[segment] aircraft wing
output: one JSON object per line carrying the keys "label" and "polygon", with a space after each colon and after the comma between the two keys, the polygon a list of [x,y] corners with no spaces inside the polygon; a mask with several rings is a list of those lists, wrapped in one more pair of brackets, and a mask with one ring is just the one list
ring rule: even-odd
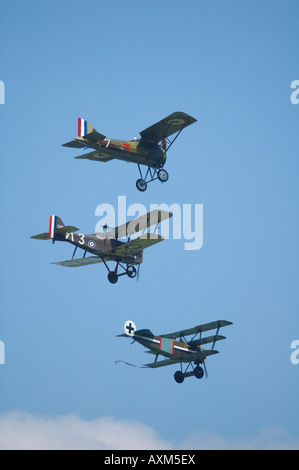
{"label": "aircraft wing", "polygon": [[135,233],[142,231],[148,228],[172,217],[174,215],[166,211],[156,209],[146,214],[136,218],[131,221],[121,225],[115,228],[110,231],[104,234],[109,238],[118,239],[126,236],[130,236]]}
{"label": "aircraft wing", "polygon": [[190,362],[199,360],[200,361],[204,360],[207,357],[211,355],[218,354],[219,352],[215,350],[203,350],[198,352],[194,353],[187,354],[182,357],[177,357],[177,356],[173,359],[167,359],[147,364],[145,364],[145,367],[154,368],[163,367],[169,365],[175,364],[181,362]]}
{"label": "aircraft wing", "polygon": [[123,243],[114,249],[109,253],[110,255],[122,258],[126,258],[127,256],[136,254],[140,252],[146,248],[160,242],[164,240],[164,238],[157,234],[147,233],[127,243]]}
{"label": "aircraft wing", "polygon": [[74,259],[58,262],[50,263],[53,264],[70,267],[78,267],[93,264],[99,263],[103,262],[102,258],[97,257],[93,256],[89,256],[91,257],[87,257]]}
{"label": "aircraft wing", "polygon": [[197,121],[196,119],[183,112],[175,112],[155,124],[144,130],[140,132],[140,135],[145,141],[157,144],[157,143],[171,135],[180,131],[186,127]]}
{"label": "aircraft wing", "polygon": [[233,323],[228,321],[223,320],[219,320],[217,321],[211,322],[204,324],[188,329],[177,331],[172,333],[160,335],[163,337],[170,338],[177,338],[190,335],[193,335],[207,331],[220,328],[225,326],[229,326]]}
{"label": "aircraft wing", "polygon": [[92,152],[86,153],[79,156],[75,157],[75,159],[87,159],[95,161],[100,161],[105,162],[109,161],[113,159],[113,157],[107,156],[107,154],[98,151],[94,151]]}

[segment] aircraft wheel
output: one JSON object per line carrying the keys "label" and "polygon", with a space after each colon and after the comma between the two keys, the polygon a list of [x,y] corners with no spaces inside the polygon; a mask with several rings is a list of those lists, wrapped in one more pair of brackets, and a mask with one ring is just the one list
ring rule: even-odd
{"label": "aircraft wheel", "polygon": [[160,169],[157,174],[158,178],[161,182],[166,182],[168,180],[169,176],[167,171],[163,169]]}
{"label": "aircraft wheel", "polygon": [[108,279],[110,283],[114,284],[118,281],[118,277],[117,274],[112,271],[108,273]]}
{"label": "aircraft wheel", "polygon": [[136,186],[139,191],[144,192],[147,188],[147,183],[142,179],[138,179],[136,182]]}
{"label": "aircraft wheel", "polygon": [[183,373],[180,371],[176,371],[174,375],[174,378],[177,383],[183,383],[184,379]]}
{"label": "aircraft wheel", "polygon": [[137,273],[137,271],[135,267],[133,266],[128,266],[127,270],[126,272],[129,278],[135,278]]}
{"label": "aircraft wheel", "polygon": [[194,376],[198,379],[199,379],[203,378],[204,374],[204,370],[199,366],[196,366],[194,370]]}

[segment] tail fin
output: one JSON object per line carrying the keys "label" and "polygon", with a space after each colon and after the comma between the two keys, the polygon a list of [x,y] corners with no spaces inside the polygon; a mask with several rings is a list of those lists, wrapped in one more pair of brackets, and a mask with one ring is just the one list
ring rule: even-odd
{"label": "tail fin", "polygon": [[67,232],[74,232],[79,230],[79,229],[73,226],[65,226],[63,222],[60,217],[53,215],[50,216],[49,225],[49,231],[46,233],[39,234],[31,237],[31,238],[38,239],[46,240],[55,238],[55,234],[64,234]]}
{"label": "tail fin", "polygon": [[53,215],[50,216],[49,225],[49,237],[53,239],[55,236],[55,234],[64,234],[67,232],[74,232],[79,230],[79,228],[72,226],[65,226],[65,225],[60,217]]}
{"label": "tail fin", "polygon": [[95,130],[92,125],[85,120],[81,118],[78,118],[78,136],[80,137],[84,137]]}
{"label": "tail fin", "polygon": [[81,118],[78,118],[78,137],[83,138],[86,140],[92,141],[96,141],[100,140],[105,139],[106,136],[97,132],[91,124],[85,120]]}
{"label": "tail fin", "polygon": [[58,217],[54,215],[52,215],[50,216],[49,225],[49,237],[53,239],[57,228],[61,228],[65,227],[65,226],[61,219]]}

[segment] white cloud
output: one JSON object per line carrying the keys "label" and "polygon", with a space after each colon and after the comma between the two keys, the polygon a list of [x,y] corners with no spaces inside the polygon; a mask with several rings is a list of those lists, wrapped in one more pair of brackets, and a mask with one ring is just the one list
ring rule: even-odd
{"label": "white cloud", "polygon": [[107,449],[112,450],[137,449],[170,449],[169,443],[160,438],[153,429],[139,422],[128,420],[118,420],[114,418],[106,417],[88,421],[74,415],[57,416],[55,417],[34,415],[36,414],[14,412],[0,415],[0,450],[17,450],[78,449]]}
{"label": "white cloud", "polygon": [[0,414],[0,450],[9,450],[86,449],[121,450],[173,450],[178,449],[182,450],[211,449],[248,449],[252,450],[267,449],[299,449],[299,439],[293,439],[279,427],[275,427],[264,430],[252,438],[247,439],[235,438],[230,438],[200,431],[188,436],[181,442],[176,442],[164,439],[152,428],[142,423],[132,420],[121,420],[111,417],[105,417],[92,420],[85,420],[75,415],[45,416],[29,413],[14,412],[10,413]]}

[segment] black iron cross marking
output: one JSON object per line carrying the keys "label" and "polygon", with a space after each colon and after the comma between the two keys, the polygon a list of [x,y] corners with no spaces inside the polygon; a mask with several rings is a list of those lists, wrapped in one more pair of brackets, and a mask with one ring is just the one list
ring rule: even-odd
{"label": "black iron cross marking", "polygon": [[133,328],[132,323],[129,323],[128,327],[127,325],[126,327],[127,331],[128,329],[129,335],[131,335],[131,332],[134,331],[134,326]]}

